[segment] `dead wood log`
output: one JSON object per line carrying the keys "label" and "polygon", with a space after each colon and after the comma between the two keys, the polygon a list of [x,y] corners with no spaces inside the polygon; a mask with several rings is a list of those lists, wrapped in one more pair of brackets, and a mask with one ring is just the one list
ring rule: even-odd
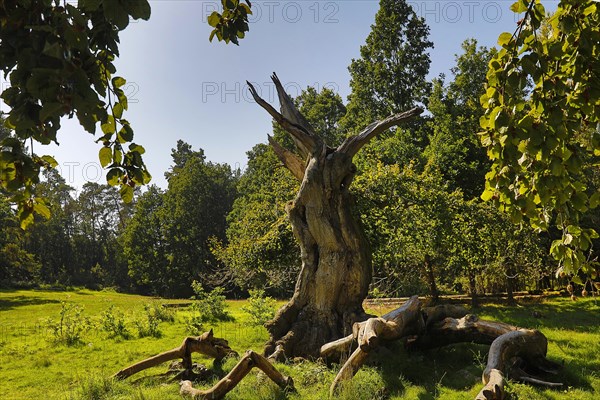
{"label": "dead wood log", "polygon": [[201,390],[193,388],[191,381],[182,381],[180,392],[182,396],[190,397],[195,400],[206,399],[221,399],[230,391],[255,367],[261,370],[282,389],[295,391],[293,381],[291,377],[287,377],[278,372],[272,364],[263,356],[249,349],[235,367],[222,379],[210,389],[206,390]]}
{"label": "dead wood log", "polygon": [[206,355],[215,359],[220,360],[229,355],[239,355],[229,347],[227,340],[214,337],[212,329],[198,337],[186,337],[180,347],[159,354],[141,361],[117,372],[113,377],[117,379],[125,379],[141,371],[158,365],[167,361],[182,358],[181,364],[185,370],[192,370],[192,361],[191,354],[196,352]]}
{"label": "dead wood log", "polygon": [[379,318],[370,318],[363,322],[353,324],[352,340],[345,338],[334,342],[334,346],[326,345],[321,348],[321,354],[330,354],[335,351],[347,351],[354,341],[358,347],[340,369],[330,388],[330,395],[334,394],[343,381],[351,379],[365,362],[370,352],[378,346],[382,340],[394,340],[421,332],[424,328],[424,321],[420,308],[421,304],[417,296],[413,296],[401,307]]}
{"label": "dead wood log", "polygon": [[495,339],[490,347],[487,365],[483,373],[482,379],[485,386],[479,393],[475,400],[502,400],[504,396],[505,375],[512,379],[542,386],[554,387],[563,386],[559,383],[547,382],[531,375],[524,371],[523,367],[527,369],[544,369],[550,373],[547,367],[553,363],[545,358],[547,350],[547,339],[542,333],[536,330],[518,329],[503,334]]}
{"label": "dead wood log", "polygon": [[369,352],[378,346],[382,340],[387,341],[405,338],[407,349],[428,349],[458,343],[468,342],[491,345],[487,365],[482,378],[484,385],[476,400],[498,400],[504,397],[505,377],[531,384],[555,387],[562,384],[547,382],[531,373],[541,372],[556,373],[561,366],[546,359],[547,339],[542,333],[536,330],[523,329],[506,323],[481,320],[476,315],[466,314],[466,309],[449,305],[421,308],[418,299],[415,295],[401,307],[379,318],[371,318],[366,321],[354,324],[353,334],[320,347],[323,359],[331,359],[335,356],[350,355],[331,385],[330,395],[334,394],[341,382],[351,379],[368,358]]}
{"label": "dead wood log", "polygon": [[[320,356],[325,360],[333,360],[337,361],[346,359],[356,348],[358,331],[345,337],[323,345],[320,350]],[[464,307],[450,304],[445,304],[432,307],[425,307],[421,310],[425,327],[428,328],[436,323],[449,317],[458,318],[465,316],[469,313]],[[396,314],[401,310],[397,309],[383,315],[381,318],[385,320],[392,320]],[[353,330],[362,328],[367,321],[355,324]]]}

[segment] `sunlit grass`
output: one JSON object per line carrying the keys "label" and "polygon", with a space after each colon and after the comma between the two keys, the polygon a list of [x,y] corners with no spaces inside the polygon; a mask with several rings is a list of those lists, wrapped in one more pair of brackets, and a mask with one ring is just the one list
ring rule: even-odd
{"label": "sunlit grass", "polygon": [[[163,303],[167,301],[140,296],[82,290],[69,292],[41,291],[0,291],[0,396],[3,400],[32,399],[128,399],[180,399],[177,382],[171,382],[160,376],[166,369],[166,364],[150,369],[121,382],[110,379],[112,374],[124,367],[147,357],[180,345],[187,333],[184,322],[186,308],[177,308],[175,322],[160,322],[161,337],[137,339],[130,321],[142,315],[144,304],[155,301]],[[520,326],[540,329],[549,339],[549,358],[566,366],[560,375],[553,378],[566,384],[562,390],[545,390],[511,382],[508,389],[514,399],[600,399],[600,302],[589,298],[574,302],[566,298],[552,298],[539,303],[523,303],[518,306],[487,306],[475,311],[483,318],[500,320]],[[480,376],[486,361],[487,346],[464,344],[423,352],[407,353],[399,342],[382,349],[374,365],[362,368],[354,379],[342,387],[339,399],[473,399],[481,387]],[[260,374],[252,373],[226,397],[232,399],[324,399],[328,397],[329,387],[337,371],[319,363],[302,362],[291,364],[278,364],[277,368],[294,379],[298,393],[286,393]],[[81,344],[71,347],[54,343],[45,323],[47,318],[58,319],[62,300],[85,306],[85,314],[94,320],[111,305],[125,312],[133,337],[128,340],[109,339],[98,327],[86,333]],[[260,353],[268,337],[265,328],[250,326],[248,317],[241,309],[245,301],[228,301],[229,310],[235,321],[207,324],[206,329],[212,328],[216,336],[226,338],[232,348],[241,353],[250,348]],[[232,368],[238,360],[230,359],[221,368],[225,372]],[[212,367],[212,360],[196,356],[194,360]],[[199,383],[200,388],[209,388],[213,382]],[[379,314],[388,310],[370,310]]]}

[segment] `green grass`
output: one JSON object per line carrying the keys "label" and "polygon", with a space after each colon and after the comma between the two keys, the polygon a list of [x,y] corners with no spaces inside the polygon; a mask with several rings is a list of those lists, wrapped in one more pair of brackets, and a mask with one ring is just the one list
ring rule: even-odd
{"label": "green grass", "polygon": [[[175,322],[160,322],[161,337],[137,339],[131,321],[142,314],[144,304],[160,300],[139,296],[82,290],[70,292],[40,291],[0,291],[0,396],[3,400],[34,399],[96,400],[101,399],[180,400],[177,383],[168,382],[161,375],[166,369],[165,365],[145,371],[122,382],[115,382],[108,377],[123,367],[152,355],[179,346],[186,335],[184,320],[185,309],[177,309]],[[514,399],[600,399],[600,300],[581,299],[577,303],[565,298],[552,298],[540,303],[525,303],[519,306],[487,306],[476,311],[481,317],[499,320],[521,326],[540,329],[549,339],[549,358],[564,365],[564,370],[555,379],[566,383],[562,390],[545,390],[511,382],[508,389]],[[339,399],[473,399],[481,388],[480,377],[486,361],[487,346],[464,344],[419,353],[406,353],[400,343],[379,350],[379,361],[373,366],[362,368],[351,382],[344,386]],[[279,370],[293,378],[298,390],[297,394],[285,393],[269,380],[253,372],[228,395],[227,399],[327,399],[329,386],[337,371],[319,363],[303,362],[288,365],[276,364]],[[70,347],[54,343],[45,322],[47,318],[58,319],[62,300],[85,306],[84,314],[94,320],[111,305],[125,312],[133,338],[126,340],[109,339],[99,328],[86,332],[80,345]],[[260,352],[268,336],[264,328],[249,326],[249,317],[242,312],[243,301],[228,301],[229,309],[235,321],[205,325],[214,328],[215,335],[229,340],[231,347],[241,354],[248,348]],[[236,360],[230,358],[221,368],[226,372],[235,365]],[[212,367],[212,361],[196,356],[195,360]],[[196,385],[202,388],[209,388],[214,381]],[[534,311],[542,314],[539,318],[533,317]],[[379,314],[386,310],[372,310]]]}

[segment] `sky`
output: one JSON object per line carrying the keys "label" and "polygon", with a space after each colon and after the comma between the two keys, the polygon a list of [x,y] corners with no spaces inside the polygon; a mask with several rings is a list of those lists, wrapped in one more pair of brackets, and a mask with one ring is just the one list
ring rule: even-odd
{"label": "sky", "polygon": [[[265,142],[271,130],[271,117],[252,100],[245,85],[246,80],[253,82],[262,97],[278,108],[274,87],[269,78],[273,70],[277,73],[288,93],[294,97],[309,85],[319,89],[327,87],[338,92],[345,101],[349,93],[350,76],[347,69],[352,60],[360,57],[360,49],[371,29],[379,2],[375,0],[350,0],[252,1],[253,15],[250,20],[250,31],[238,46],[208,40],[211,29],[206,20],[212,11],[220,9],[221,1],[181,0],[150,0],[152,14],[149,21],[134,21],[121,33],[120,58],[116,61],[117,73],[128,81],[124,88],[129,100],[129,109],[124,115],[135,131],[134,141],[146,147],[145,161],[153,177],[152,183],[166,189],[164,174],[171,164],[171,150],[179,139],[204,150],[208,160],[243,169],[247,161],[246,152],[258,143]],[[466,38],[476,38],[481,46],[493,47],[500,33],[514,30],[519,17],[509,10],[512,0],[482,1],[413,0],[408,2],[419,16],[424,17],[431,29],[430,37],[435,47],[431,52],[430,79],[444,73],[449,77],[456,55],[461,52],[460,45]],[[64,119],[58,136],[60,145],[38,146],[35,153],[53,155],[58,161],[61,174],[71,186],[79,189],[87,181],[105,183],[105,174],[98,162],[99,144],[94,143],[95,138],[78,125],[77,119]],[[547,9],[555,9],[558,1],[543,1]]]}

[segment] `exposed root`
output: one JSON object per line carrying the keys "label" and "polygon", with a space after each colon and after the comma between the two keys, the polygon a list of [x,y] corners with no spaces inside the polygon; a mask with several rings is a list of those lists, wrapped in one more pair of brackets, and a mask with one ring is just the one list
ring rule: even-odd
{"label": "exposed root", "polygon": [[222,379],[210,389],[206,390],[201,390],[193,388],[191,381],[181,381],[180,395],[189,397],[195,400],[206,399],[221,399],[230,391],[255,367],[259,368],[272,380],[283,389],[295,391],[293,381],[291,377],[287,377],[278,372],[275,368],[266,358],[259,354],[249,350],[245,354],[235,367]]}

